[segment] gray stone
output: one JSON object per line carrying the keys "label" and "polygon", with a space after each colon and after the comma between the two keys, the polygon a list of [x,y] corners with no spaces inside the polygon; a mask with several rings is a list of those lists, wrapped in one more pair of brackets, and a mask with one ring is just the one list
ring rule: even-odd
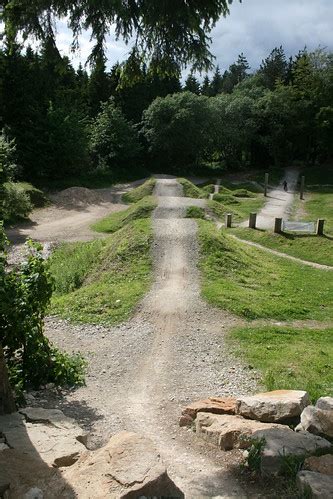
{"label": "gray stone", "polygon": [[279,473],[283,464],[283,456],[307,456],[312,455],[318,450],[327,450],[332,447],[331,443],[325,439],[307,432],[295,432],[291,430],[287,431],[283,428],[274,428],[266,430],[260,430],[253,433],[253,439],[259,440],[264,439],[265,443],[261,455],[261,473],[264,475]]}
{"label": "gray stone", "polygon": [[44,496],[43,491],[36,487],[34,487],[30,489],[23,495],[24,499],[43,499]]}
{"label": "gray stone", "polygon": [[315,407],[322,410],[329,411],[333,411],[333,397],[320,397],[317,401]]}
{"label": "gray stone", "polygon": [[263,423],[258,421],[246,419],[240,416],[227,415],[204,413],[197,413],[196,424],[196,433],[200,437],[223,450],[230,450],[234,448],[238,448],[245,449],[250,446],[251,442],[250,438],[256,431],[271,428],[281,428],[288,432],[293,432],[289,428],[275,423]]}
{"label": "gray stone", "polygon": [[301,493],[307,497],[309,494],[314,499],[328,499],[333,497],[333,477],[319,473],[311,471],[302,471],[297,474],[297,484],[299,489]]}
{"label": "gray stone", "polygon": [[9,449],[9,448],[8,444],[7,446],[6,443],[0,443],[0,452],[4,450]]}
{"label": "gray stone", "polygon": [[305,460],[303,465],[303,469],[320,473],[333,476],[333,454],[326,454],[321,456],[313,456],[309,457]]}
{"label": "gray stone", "polygon": [[63,471],[63,476],[75,492],[75,497],[86,499],[93,497],[107,498],[132,499],[144,496],[161,496],[161,491],[165,497],[184,498],[183,494],[168,476],[165,466],[159,454],[151,441],[137,434],[124,431],[113,436],[107,445],[95,451],[86,451],[75,464]]}
{"label": "gray stone", "polygon": [[264,422],[279,422],[293,419],[300,416],[304,408],[310,404],[310,400],[307,392],[294,390],[277,390],[258,394],[251,396],[245,396],[237,399],[237,404],[236,413],[248,418],[258,420]]}
{"label": "gray stone", "polygon": [[[314,434],[319,435],[326,437],[333,438],[333,410],[323,410],[315,406],[307,406],[303,411],[301,415],[301,420],[300,424],[296,427],[296,431],[302,431],[302,430],[310,432]],[[326,407],[324,404],[322,406]]]}

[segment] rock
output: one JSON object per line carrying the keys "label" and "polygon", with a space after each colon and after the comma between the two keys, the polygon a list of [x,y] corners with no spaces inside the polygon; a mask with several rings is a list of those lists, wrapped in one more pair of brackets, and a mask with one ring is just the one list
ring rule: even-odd
{"label": "rock", "polygon": [[300,424],[296,427],[296,431],[300,431],[304,430],[310,432],[314,434],[319,435],[326,437],[333,437],[333,410],[322,410],[316,406],[307,406],[303,411],[301,415],[301,420]]}
{"label": "rock", "polygon": [[237,401],[236,413],[248,418],[258,420],[264,422],[278,422],[291,420],[301,415],[304,408],[310,404],[310,400],[307,392],[294,390],[277,390],[258,394],[251,396],[247,396],[238,398]]}
{"label": "rock", "polygon": [[[49,410],[37,408],[26,408],[15,414],[0,416],[0,432],[5,436],[8,446],[20,452],[34,456],[39,455],[44,462],[50,465],[59,467],[72,465],[87,448],[77,439],[84,436],[84,433],[75,420],[68,418],[59,410]],[[27,421],[25,421],[22,414],[26,415]]]}
{"label": "rock", "polygon": [[283,458],[290,455],[295,456],[300,456],[313,455],[317,450],[331,449],[331,443],[323,438],[307,432],[295,432],[283,426],[282,427],[264,430],[260,430],[253,433],[253,439],[259,440],[264,439],[265,443],[261,453],[261,472],[263,475],[276,474],[280,471],[284,463]]}
{"label": "rock", "polygon": [[[10,449],[0,453],[0,497],[2,497],[1,493],[5,493],[4,497],[10,499],[23,499],[37,497],[43,497],[49,499],[74,499],[75,495],[72,489],[62,476],[61,471],[57,468],[51,467],[39,458],[37,452],[33,453],[25,454],[14,449]],[[43,495],[35,496],[31,495],[33,491],[39,490]]]}
{"label": "rock", "polygon": [[317,401],[315,407],[322,410],[327,411],[333,411],[333,397],[320,397]]}
{"label": "rock", "polygon": [[324,474],[333,476],[333,454],[327,454],[320,456],[312,456],[308,458],[304,461],[303,469],[312,471]]}
{"label": "rock", "polygon": [[131,432],[124,431],[113,436],[107,445],[95,451],[86,451],[72,467],[64,470],[63,475],[74,490],[77,498],[86,499],[93,497],[104,498],[111,497],[128,499],[143,496],[164,496],[178,498],[184,498],[183,494],[169,477],[160,456],[150,440]]}
{"label": "rock", "polygon": [[44,496],[42,491],[38,488],[36,487],[34,487],[30,489],[24,494],[24,499],[43,499]]}
{"label": "rock", "polygon": [[0,443],[0,452],[4,450],[9,449],[9,448],[8,444],[7,446],[6,443]]}
{"label": "rock", "polygon": [[197,435],[201,437],[210,443],[224,450],[230,450],[234,448],[238,448],[245,449],[251,445],[250,437],[252,437],[253,433],[261,429],[274,428],[282,428],[288,433],[293,431],[288,428],[275,423],[264,423],[252,420],[245,419],[241,416],[223,415],[203,413],[198,413],[196,420],[196,429]]}
{"label": "rock", "polygon": [[192,403],[186,407],[182,410],[182,415],[179,422],[179,426],[190,426],[193,422],[199,412],[207,412],[217,414],[235,414],[236,404],[236,399],[232,397],[209,397],[209,398],[202,400],[197,401]]}
{"label": "rock", "polygon": [[297,474],[297,485],[300,491],[304,497],[310,497],[314,499],[327,499],[333,497],[333,477],[315,472],[311,471],[302,471]]}

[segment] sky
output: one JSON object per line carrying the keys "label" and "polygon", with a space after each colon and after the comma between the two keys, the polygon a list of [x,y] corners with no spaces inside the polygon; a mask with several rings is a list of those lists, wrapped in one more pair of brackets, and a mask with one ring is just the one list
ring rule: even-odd
{"label": "sky", "polygon": [[[244,0],[240,4],[238,0],[233,0],[230,10],[230,15],[219,20],[211,34],[212,42],[211,51],[216,56],[215,63],[223,70],[235,61],[240,53],[244,53],[248,60],[252,70],[257,69],[263,58],[267,56],[274,47],[283,45],[287,56],[293,55],[306,46],[310,51],[320,46],[333,50],[333,31],[332,27],[333,15],[333,0]],[[89,39],[89,33],[84,33],[80,40],[80,50],[74,55],[70,53],[71,33],[66,26],[66,22],[60,22],[58,26],[57,42],[62,54],[70,56],[75,68],[81,61],[84,65],[93,44]],[[125,45],[122,40],[116,41],[112,34],[107,41],[108,67],[127,58],[130,47]]]}

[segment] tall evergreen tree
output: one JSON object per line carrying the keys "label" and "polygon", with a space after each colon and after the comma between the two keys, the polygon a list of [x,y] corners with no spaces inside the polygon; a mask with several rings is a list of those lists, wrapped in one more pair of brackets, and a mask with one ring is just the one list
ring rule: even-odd
{"label": "tall evergreen tree", "polygon": [[211,96],[215,96],[222,92],[223,80],[223,79],[220,72],[219,66],[217,66],[211,81],[210,88],[210,94]]}
{"label": "tall evergreen tree", "polygon": [[282,46],[273,49],[269,56],[263,60],[259,69],[258,72],[264,85],[268,88],[272,90],[274,89],[278,81],[285,82],[287,77],[288,65],[286,58],[285,53]]}
{"label": "tall evergreen tree", "polygon": [[198,81],[192,72],[191,72],[185,80],[184,91],[188,91],[193,93],[199,95],[200,91],[200,85]]}

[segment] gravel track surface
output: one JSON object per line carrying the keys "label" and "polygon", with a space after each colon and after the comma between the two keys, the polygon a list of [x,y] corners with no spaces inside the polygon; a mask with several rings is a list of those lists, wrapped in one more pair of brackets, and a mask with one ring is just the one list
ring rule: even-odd
{"label": "gravel track surface", "polygon": [[225,331],[242,322],[229,314],[209,307],[200,297],[200,284],[196,265],[198,260],[197,227],[195,220],[184,218],[186,206],[195,204],[202,206],[206,201],[181,197],[182,189],[175,179],[158,179],[155,190],[159,203],[153,215],[153,224],[155,237],[153,250],[155,279],[152,289],[144,299],[131,321],[113,328],[87,325],[74,325],[53,317],[47,318],[46,334],[59,346],[69,351],[81,351],[90,362],[86,386],[70,392],[42,391],[38,393],[37,405],[58,406],[92,432],[92,447],[101,445],[114,433],[123,429],[138,431],[154,441],[166,463],[170,475],[189,498],[204,497],[243,497],[247,496],[231,469],[239,462],[240,451],[224,453],[204,444],[189,430],[179,428],[178,421],[182,406],[196,399],[210,396],[246,394],[256,390],[258,375],[229,352],[225,344]]}

